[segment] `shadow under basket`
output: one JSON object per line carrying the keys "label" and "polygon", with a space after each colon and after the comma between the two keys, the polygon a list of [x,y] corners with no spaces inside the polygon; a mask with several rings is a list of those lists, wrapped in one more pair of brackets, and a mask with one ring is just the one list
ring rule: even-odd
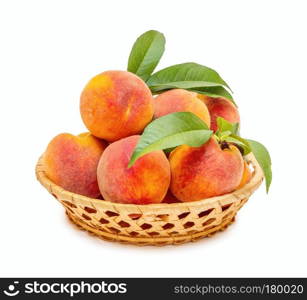
{"label": "shadow under basket", "polygon": [[106,240],[141,245],[154,245],[159,246],[171,244],[179,244],[197,240],[201,238],[210,236],[214,233],[224,229],[234,221],[237,212],[247,201],[251,194],[258,188],[262,181],[263,177],[263,173],[254,156],[251,154],[247,156],[247,160],[253,171],[251,180],[241,188],[231,193],[198,201],[181,203],[139,205],[115,203],[103,200],[90,198],[77,194],[65,190],[48,179],[45,173],[42,157],[39,160],[36,166],[36,175],[41,184],[63,205],[70,220],[80,227]]}

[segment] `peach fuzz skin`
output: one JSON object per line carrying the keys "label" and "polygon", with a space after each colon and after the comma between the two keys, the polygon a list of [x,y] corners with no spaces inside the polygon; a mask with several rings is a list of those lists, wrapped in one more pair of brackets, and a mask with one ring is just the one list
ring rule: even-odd
{"label": "peach fuzz skin", "polygon": [[120,140],[109,145],[104,152],[100,160],[97,171],[98,182],[102,196],[106,200],[119,203],[140,204],[160,203],[164,198],[170,185],[170,168],[169,163],[163,151],[155,151],[147,154],[138,159],[129,169],[128,164],[132,153],[139,140],[140,136],[135,135]]}
{"label": "peach fuzz skin", "polygon": [[99,198],[100,194],[98,185],[96,172],[98,163],[102,153],[106,147],[106,143],[100,140],[88,133],[83,133],[77,136],[66,133],[62,133],[52,139],[47,148],[43,157],[46,174],[51,181],[68,191],[90,197],[95,198]]}
{"label": "peach fuzz skin", "polygon": [[145,126],[152,120],[153,114],[153,100],[151,92],[145,83],[137,76],[129,72],[123,71],[107,71],[98,75],[91,79],[82,92],[80,100],[80,108],[81,116],[85,125],[92,134],[98,137],[106,140],[112,142],[125,137],[136,134],[141,133]]}
{"label": "peach fuzz skin", "polygon": [[244,165],[242,156],[240,152],[235,146],[231,145],[222,150],[220,146],[214,138],[212,138],[201,147],[191,147],[184,145],[177,148],[171,153],[170,158],[171,174],[172,178],[170,188],[175,197],[184,202],[194,201],[225,194],[234,191],[240,183],[242,177]]}
{"label": "peach fuzz skin", "polygon": [[210,129],[214,130],[215,132],[217,129],[217,125],[216,121],[217,117],[221,117],[231,123],[238,123],[240,122],[240,118],[238,110],[235,106],[230,100],[223,98],[214,98],[203,95],[198,95],[198,98],[202,100],[206,105],[209,111],[211,119],[211,124]]}
{"label": "peach fuzz skin", "polygon": [[210,127],[210,115],[208,110],[205,104],[198,98],[198,94],[196,93],[181,89],[174,89],[161,94],[156,98],[154,100],[154,107],[155,111],[154,114],[154,118],[158,118],[165,115],[176,112],[192,112],[201,119]]}
{"label": "peach fuzz skin", "polygon": [[243,173],[240,184],[239,185],[237,188],[238,189],[242,188],[243,186],[251,180],[252,174],[251,170],[250,170],[246,161],[244,161],[244,168]]}

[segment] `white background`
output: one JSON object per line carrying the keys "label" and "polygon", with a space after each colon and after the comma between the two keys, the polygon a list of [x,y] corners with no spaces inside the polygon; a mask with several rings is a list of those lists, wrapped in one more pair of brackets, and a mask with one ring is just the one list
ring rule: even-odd
{"label": "white background", "polygon": [[[307,24],[305,1],[164,1],[27,1],[1,1],[0,8],[0,113],[1,131],[0,180],[1,184],[0,203],[0,276],[208,276],[307,276],[306,252],[307,186],[306,166],[307,62],[306,32]],[[125,69],[130,49],[137,36],[151,28],[165,33],[167,41],[166,51],[159,68],[178,63],[194,61],[216,69],[235,91],[235,99],[239,105],[242,121],[242,135],[263,142],[271,152],[273,163],[273,184],[267,197],[263,185],[238,214],[237,221],[228,230],[209,239],[180,246],[169,246],[161,248],[129,246],[102,241],[76,229],[66,219],[63,208],[36,180],[34,170],[36,162],[51,138],[61,132],[79,133],[85,130],[79,115],[79,96],[83,87],[92,76],[109,69]]]}

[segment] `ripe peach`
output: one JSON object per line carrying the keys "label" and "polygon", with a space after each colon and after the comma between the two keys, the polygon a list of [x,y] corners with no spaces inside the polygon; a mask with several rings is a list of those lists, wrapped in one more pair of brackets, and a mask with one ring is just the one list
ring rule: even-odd
{"label": "ripe peach", "polygon": [[238,189],[242,188],[245,184],[249,182],[252,176],[252,173],[246,161],[244,161],[244,168],[243,173],[240,184],[239,185],[237,188]]}
{"label": "ripe peach", "polygon": [[186,145],[180,146],[173,151],[170,156],[171,176],[171,183],[170,188],[172,193],[181,201],[195,201],[231,192],[236,189],[240,182],[242,177],[244,164],[243,159],[239,150],[235,146],[228,144],[221,145],[212,137],[209,141],[200,147],[190,147]]}
{"label": "ripe peach", "polygon": [[138,204],[160,203],[167,192],[170,182],[170,168],[169,163],[163,151],[155,151],[147,154],[137,160],[129,169],[128,164],[132,153],[139,140],[140,136],[135,135],[117,141],[109,145],[104,152],[100,160],[97,171],[98,181],[99,187],[104,199],[115,202]]}
{"label": "ripe peach", "polygon": [[153,100],[151,92],[145,83],[138,77],[130,72],[122,71],[107,71],[98,75],[91,79],[82,92],[80,102],[80,108],[81,116],[85,125],[92,134],[98,137],[112,142],[125,137],[136,134],[141,133],[145,126],[152,120],[153,114]]}
{"label": "ripe peach", "polygon": [[50,180],[67,190],[71,192],[95,198],[100,196],[96,173],[97,167],[100,157],[106,146],[105,142],[93,136],[89,133],[83,133],[77,136],[63,132],[52,139],[47,148],[43,157],[46,173]]}
{"label": "ripe peach", "polygon": [[216,131],[217,129],[216,117],[221,117],[228,121],[232,123],[236,123],[240,122],[240,118],[238,110],[233,103],[229,100],[225,98],[215,98],[209,97],[205,95],[198,95],[199,99],[202,99],[205,104],[206,104],[208,109],[210,113],[211,120],[211,124],[210,129]]}
{"label": "ripe peach", "polygon": [[181,89],[174,89],[163,93],[158,96],[154,101],[154,106],[155,110],[154,114],[154,118],[158,118],[165,115],[176,112],[192,112],[201,119],[210,127],[210,115],[208,110],[205,104],[198,98],[198,94],[196,93]]}

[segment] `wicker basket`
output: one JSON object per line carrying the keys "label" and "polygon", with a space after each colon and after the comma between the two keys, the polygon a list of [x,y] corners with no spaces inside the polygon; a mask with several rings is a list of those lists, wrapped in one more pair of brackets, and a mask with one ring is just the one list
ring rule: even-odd
{"label": "wicker basket", "polygon": [[253,165],[253,175],[251,180],[242,188],[231,193],[220,196],[193,202],[164,204],[137,205],[113,203],[108,201],[90,198],[69,192],[58,186],[49,180],[45,173],[42,158],[39,159],[36,168],[36,174],[37,178],[46,189],[63,205],[70,220],[82,228],[106,240],[115,241],[140,245],[156,245],[179,244],[197,240],[203,237],[210,236],[214,233],[225,228],[234,221],[235,216],[237,212],[246,202],[255,189],[261,184],[263,177],[263,173],[253,155],[251,154],[247,157],[249,164]]}

